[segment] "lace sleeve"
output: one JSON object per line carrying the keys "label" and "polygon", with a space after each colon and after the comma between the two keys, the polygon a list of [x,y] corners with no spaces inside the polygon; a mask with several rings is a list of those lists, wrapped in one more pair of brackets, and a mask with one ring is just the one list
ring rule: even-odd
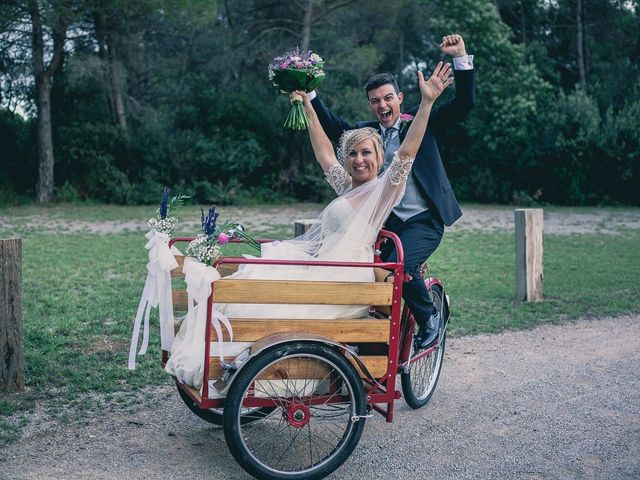
{"label": "lace sleeve", "polygon": [[396,186],[401,184],[405,182],[411,170],[415,158],[400,159],[396,152],[391,164],[388,169],[389,180],[390,184]]}
{"label": "lace sleeve", "polygon": [[351,178],[346,171],[341,165],[336,163],[330,167],[329,171],[325,173],[326,179],[331,186],[333,188],[337,195],[342,195],[351,185]]}

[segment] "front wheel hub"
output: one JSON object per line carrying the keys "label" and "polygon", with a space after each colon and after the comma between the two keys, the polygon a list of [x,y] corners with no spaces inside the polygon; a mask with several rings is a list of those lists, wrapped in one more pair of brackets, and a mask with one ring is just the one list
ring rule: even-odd
{"label": "front wheel hub", "polygon": [[308,406],[300,403],[297,403],[290,406],[286,412],[286,418],[290,425],[295,427],[300,428],[304,427],[310,421],[311,415],[310,410]]}

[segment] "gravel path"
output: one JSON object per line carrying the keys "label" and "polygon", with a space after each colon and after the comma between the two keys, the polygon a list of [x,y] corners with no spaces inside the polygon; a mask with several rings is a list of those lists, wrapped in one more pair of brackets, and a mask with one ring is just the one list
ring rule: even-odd
{"label": "gravel path", "polygon": [[[640,478],[640,316],[581,321],[558,326],[545,325],[533,330],[452,339],[448,345],[441,382],[429,405],[415,412],[401,400],[397,402],[395,422],[387,425],[379,415],[369,420],[359,445],[349,460],[330,479],[438,478],[443,479]],[[148,393],[157,399],[156,406],[142,406],[132,414],[115,410],[97,413],[88,424],[36,429],[16,444],[0,449],[0,479],[239,479],[248,478],[228,453],[221,430],[198,419],[188,411],[170,385]]]}
{"label": "gravel path", "polygon": [[[620,234],[631,229],[640,229],[640,208],[584,208],[582,209],[544,209],[544,230],[546,234],[556,234],[563,235],[579,233]],[[32,214],[23,217],[4,215],[0,211],[0,230],[6,237],[16,232],[23,235],[35,232],[62,232],[66,233],[81,232],[95,233],[144,232],[148,230],[145,217],[135,221],[103,221],[65,220],[58,218],[49,211],[48,215]],[[266,231],[283,227],[293,232],[293,224],[295,220],[317,217],[322,208],[320,204],[299,204],[290,206],[240,207],[222,207],[223,216],[240,220],[251,231]],[[464,206],[464,216],[446,231],[514,231],[514,207],[504,206]],[[180,230],[197,231],[199,224],[194,216],[192,223],[181,217]],[[108,209],[113,207],[104,206],[100,208]]]}

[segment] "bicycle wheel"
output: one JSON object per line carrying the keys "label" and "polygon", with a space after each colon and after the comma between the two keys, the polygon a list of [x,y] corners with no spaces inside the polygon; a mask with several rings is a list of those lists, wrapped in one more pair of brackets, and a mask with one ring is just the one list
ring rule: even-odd
{"label": "bicycle wheel", "polygon": [[[275,347],[262,353],[247,364],[230,386],[224,408],[224,434],[231,453],[244,470],[259,479],[322,479],[343,464],[359,442],[366,419],[353,416],[365,414],[365,396],[362,382],[355,369],[344,356],[324,345],[300,342]],[[253,401],[274,403],[276,411],[266,418],[259,412],[250,415],[263,420],[252,424],[243,424],[240,413],[244,403]]]}
{"label": "bicycle wheel", "polygon": [[[441,325],[440,340],[435,350],[430,354],[415,361],[410,363],[408,371],[404,370],[401,374],[401,383],[404,397],[408,405],[414,409],[420,408],[427,404],[436,388],[440,374],[445,350],[446,336],[446,321],[448,313],[446,311],[446,304],[443,309],[443,290],[438,284],[431,288],[432,299],[441,314]],[[414,351],[414,342],[411,342],[411,349],[409,358],[412,358]]]}
{"label": "bicycle wheel", "polygon": [[[192,412],[200,418],[215,425],[222,426],[223,424],[223,408],[215,408],[205,409],[198,407],[194,401],[183,389],[176,385],[181,399],[189,409]],[[273,411],[274,407],[263,407],[258,409],[248,409],[243,410],[243,423],[250,423],[259,419],[255,415],[249,415],[257,410],[259,410],[264,417]]]}

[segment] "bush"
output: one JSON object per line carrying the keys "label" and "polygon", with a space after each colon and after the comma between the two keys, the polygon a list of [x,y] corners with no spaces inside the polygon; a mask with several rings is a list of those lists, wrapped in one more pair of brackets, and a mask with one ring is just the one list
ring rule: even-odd
{"label": "bush", "polygon": [[611,109],[607,111],[598,139],[596,155],[599,161],[594,165],[594,177],[599,187],[598,191],[602,197],[607,196],[618,202],[640,205],[640,130],[638,123],[640,116],[640,100],[626,104],[620,111],[616,112]]}
{"label": "bush", "polygon": [[80,199],[80,195],[76,188],[72,186],[69,182],[65,182],[63,186],[58,188],[58,187],[54,189],[54,197],[56,202],[71,203],[78,202]]}
{"label": "bush", "polygon": [[8,202],[12,202],[12,198],[25,195],[33,195],[37,179],[37,155],[35,135],[35,123],[31,120],[27,120],[7,110],[0,110],[0,159],[0,187],[5,193],[3,194]]}
{"label": "bush", "polygon": [[56,160],[55,175],[57,185],[68,183],[76,189],[80,198],[85,199],[94,199],[103,202],[125,204],[129,203],[131,185],[126,173],[116,167],[116,163],[127,163],[123,159],[127,158],[126,139],[120,129],[114,126],[106,124],[92,124],[74,123],[58,129],[58,134],[55,139],[55,156]]}

